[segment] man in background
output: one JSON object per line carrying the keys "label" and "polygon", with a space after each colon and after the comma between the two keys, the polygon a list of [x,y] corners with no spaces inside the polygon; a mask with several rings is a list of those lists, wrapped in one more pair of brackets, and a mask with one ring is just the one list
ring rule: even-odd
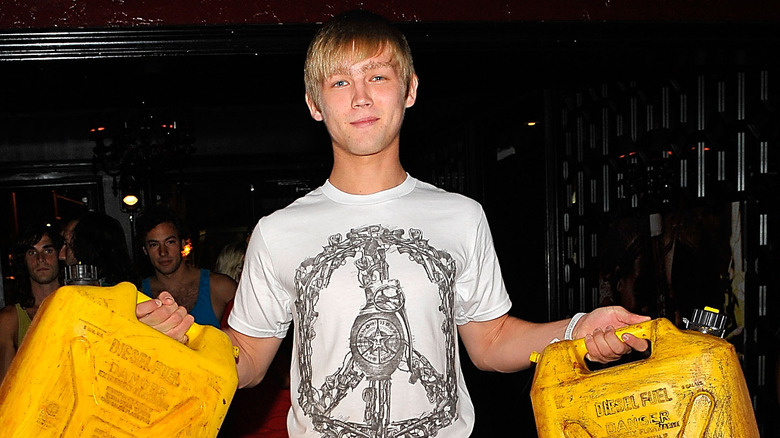
{"label": "man in background", "polygon": [[0,310],[0,380],[4,377],[42,301],[60,287],[58,253],[63,243],[59,234],[51,229],[49,224],[34,224],[22,232],[17,241],[12,261],[17,278],[18,292],[14,303],[7,306]]}
{"label": "man in background", "polygon": [[185,307],[199,325],[210,325],[219,328],[221,319],[228,303],[234,297],[237,285],[233,279],[226,275],[195,267],[185,261],[182,252],[184,245],[184,226],[181,220],[169,210],[161,207],[153,207],[138,218],[136,227],[143,251],[147,255],[154,270],[154,275],[142,280],[142,291],[154,299],[163,291],[170,292],[178,304]]}

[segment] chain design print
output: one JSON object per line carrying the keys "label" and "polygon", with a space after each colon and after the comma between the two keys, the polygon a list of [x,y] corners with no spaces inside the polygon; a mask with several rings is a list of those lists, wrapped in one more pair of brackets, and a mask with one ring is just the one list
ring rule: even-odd
{"label": "chain design print", "polygon": [[[295,304],[300,323],[297,327],[300,347],[298,355],[301,380],[298,400],[304,413],[311,418],[315,427],[324,437],[355,438],[419,438],[435,436],[439,430],[451,424],[455,417],[457,400],[455,327],[453,319],[455,263],[449,253],[432,248],[419,229],[410,229],[406,238],[403,230],[390,230],[378,224],[349,231],[345,238],[340,234],[332,235],[321,253],[304,261],[296,271],[297,298]],[[318,389],[312,379],[312,341],[316,336],[314,324],[318,317],[317,306],[321,291],[327,287],[334,272],[348,263],[351,258],[358,271],[357,283],[365,294],[365,304],[354,321],[350,334],[350,349],[339,368],[325,378]],[[399,279],[392,278],[386,255],[390,251],[396,251],[423,268],[429,281],[437,286],[441,303],[438,309],[445,316],[441,325],[446,351],[446,368],[439,373],[424,355],[414,349],[411,330],[406,311],[406,297]],[[409,373],[408,385],[421,384],[431,407],[418,417],[394,421],[390,420],[392,387],[391,376],[398,371]],[[364,380],[367,384],[361,394],[365,407],[362,423],[345,421],[333,415],[334,408]]]}

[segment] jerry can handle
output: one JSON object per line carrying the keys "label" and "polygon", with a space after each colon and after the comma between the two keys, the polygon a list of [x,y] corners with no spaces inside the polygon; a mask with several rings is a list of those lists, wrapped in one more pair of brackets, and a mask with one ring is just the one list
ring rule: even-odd
{"label": "jerry can handle", "polygon": [[[194,350],[200,350],[204,344],[204,336],[206,326],[200,325],[194,322],[185,334],[187,337],[187,342],[184,344]],[[151,298],[146,295],[142,292],[138,290],[137,295],[137,304],[150,300]]]}
{"label": "jerry can handle", "polygon": [[[647,340],[651,343],[651,347],[655,344],[656,336],[656,327],[660,319],[651,320],[617,329],[615,333],[622,342],[622,334],[629,333],[639,338]],[[584,359],[588,353],[584,338],[580,338],[572,341],[572,349],[576,357],[580,364],[584,365]]]}

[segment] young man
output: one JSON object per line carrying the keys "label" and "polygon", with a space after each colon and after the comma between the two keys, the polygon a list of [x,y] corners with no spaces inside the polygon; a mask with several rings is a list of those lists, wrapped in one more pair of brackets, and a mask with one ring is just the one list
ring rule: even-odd
{"label": "young man", "polygon": [[79,221],[78,217],[68,221],[62,229],[61,234],[63,244],[59,250],[58,255],[59,259],[63,264],[65,266],[70,266],[78,263],[78,261],[73,250],[73,238],[74,230]]}
{"label": "young man", "polygon": [[59,234],[50,229],[49,225],[39,224],[29,228],[20,235],[17,242],[13,260],[16,273],[19,277],[20,293],[16,304],[8,305],[0,311],[0,381],[3,378],[42,301],[60,287],[58,252],[62,244]]}
{"label": "young man", "polygon": [[[482,370],[510,372],[529,367],[531,351],[540,351],[554,339],[585,337],[591,360],[602,362],[613,360],[634,348],[644,350],[647,343],[629,335],[620,341],[613,328],[648,320],[617,307],[601,308],[572,320],[535,324],[508,316],[511,303],[505,290],[484,213],[476,202],[457,194],[448,193],[413,178],[404,171],[399,158],[400,132],[405,110],[416,102],[418,81],[405,37],[383,19],[357,10],[336,17],[321,28],[310,45],[305,68],[306,102],[313,118],[324,123],[331,137],[334,163],[327,183],[289,206],[260,220],[252,235],[227,334],[241,352],[237,366],[240,386],[253,386],[261,380],[291,322],[295,325],[291,386],[293,407],[287,421],[290,437],[342,436],[470,436],[475,414],[460,368],[458,337],[462,340],[472,361]],[[189,322],[172,301],[162,301],[137,308],[140,319],[180,340]]]}
{"label": "young man", "polygon": [[154,276],[146,278],[142,281],[142,291],[151,297],[156,297],[163,291],[170,292],[178,304],[185,307],[199,325],[210,325],[219,328],[221,319],[227,305],[234,297],[236,290],[236,282],[229,276],[194,267],[183,260],[183,223],[176,215],[164,208],[152,208],[137,219],[137,234],[141,240],[142,248],[154,269]]}

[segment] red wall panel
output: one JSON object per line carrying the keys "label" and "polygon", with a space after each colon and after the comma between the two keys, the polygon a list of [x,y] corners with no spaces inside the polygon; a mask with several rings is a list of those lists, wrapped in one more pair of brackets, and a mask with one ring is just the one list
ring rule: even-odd
{"label": "red wall panel", "polygon": [[395,0],[337,0],[304,2],[291,0],[167,0],[3,0],[0,4],[0,29],[25,29],[152,26],[156,25],[241,24],[280,24],[320,22],[341,11],[359,7],[370,9],[396,21],[637,21],[777,21],[780,17],[780,9],[775,0],[691,0],[683,2],[676,0]]}

